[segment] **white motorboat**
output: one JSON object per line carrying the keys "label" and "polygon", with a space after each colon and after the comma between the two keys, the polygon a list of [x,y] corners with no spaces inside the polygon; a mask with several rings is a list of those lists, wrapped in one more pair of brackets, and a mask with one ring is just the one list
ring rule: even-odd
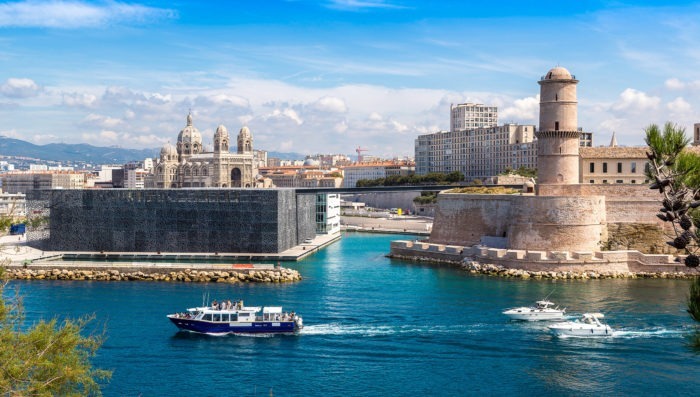
{"label": "white motorboat", "polygon": [[515,320],[532,321],[540,321],[544,320],[553,321],[562,320],[566,309],[559,309],[558,306],[553,308],[554,303],[545,299],[545,300],[536,301],[534,306],[528,307],[519,307],[506,310],[502,313]]}
{"label": "white motorboat", "polygon": [[569,321],[548,326],[548,327],[555,335],[560,336],[591,337],[600,337],[613,336],[613,330],[609,325],[605,324],[600,321],[605,316],[601,313],[584,313],[581,317],[575,321]]}

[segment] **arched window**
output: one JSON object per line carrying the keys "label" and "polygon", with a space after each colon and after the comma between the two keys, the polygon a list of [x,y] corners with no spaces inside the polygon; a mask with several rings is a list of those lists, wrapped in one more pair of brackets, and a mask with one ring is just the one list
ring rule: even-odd
{"label": "arched window", "polygon": [[233,168],[231,172],[231,187],[241,187],[242,178],[242,174],[240,169],[238,168]]}

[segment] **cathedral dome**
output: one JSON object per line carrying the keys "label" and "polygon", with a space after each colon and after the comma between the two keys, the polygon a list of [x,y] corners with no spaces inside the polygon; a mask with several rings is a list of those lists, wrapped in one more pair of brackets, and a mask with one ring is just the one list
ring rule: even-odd
{"label": "cathedral dome", "polygon": [[190,155],[200,153],[202,149],[202,137],[200,132],[193,125],[191,112],[187,117],[187,124],[185,128],[181,130],[178,136],[177,147],[178,154]]}
{"label": "cathedral dome", "polygon": [[542,79],[547,80],[557,80],[572,79],[572,75],[571,74],[567,69],[563,67],[558,66],[553,68],[546,74],[546,76]]}
{"label": "cathedral dome", "polygon": [[216,130],[215,134],[218,135],[228,135],[228,132],[225,126],[223,125],[219,125]]}
{"label": "cathedral dome", "polygon": [[169,143],[167,143],[161,148],[160,155],[162,159],[164,155],[165,156],[173,156],[177,157],[177,152],[176,147]]}
{"label": "cathedral dome", "polygon": [[251,135],[251,134],[247,126],[245,126],[241,128],[239,134],[240,137],[250,137]]}

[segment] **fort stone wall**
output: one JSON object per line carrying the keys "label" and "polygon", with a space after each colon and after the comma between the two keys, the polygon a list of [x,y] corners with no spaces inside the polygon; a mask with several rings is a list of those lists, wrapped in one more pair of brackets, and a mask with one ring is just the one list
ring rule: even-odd
{"label": "fort stone wall", "polygon": [[433,229],[429,241],[438,244],[469,246],[479,244],[485,239],[492,241],[504,241],[503,248],[520,249],[534,248],[548,250],[599,250],[601,241],[607,239],[605,200],[602,196],[579,197],[544,197],[521,195],[488,195],[441,193],[438,197],[438,201]]}

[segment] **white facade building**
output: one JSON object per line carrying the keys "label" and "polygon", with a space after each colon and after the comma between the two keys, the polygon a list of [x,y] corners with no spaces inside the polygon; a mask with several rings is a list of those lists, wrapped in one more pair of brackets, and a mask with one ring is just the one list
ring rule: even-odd
{"label": "white facade building", "polygon": [[331,194],[322,193],[317,194],[316,205],[316,232],[322,234],[335,234],[340,232],[340,194]]}
{"label": "white facade building", "polygon": [[419,135],[415,142],[416,175],[424,175],[431,173],[448,173],[456,171],[462,172],[467,180],[482,179],[504,172],[507,168],[516,169],[521,167],[536,168],[537,160],[537,147],[534,139],[535,125],[506,124],[501,126],[457,131],[445,131],[429,134]]}
{"label": "white facade building", "polygon": [[137,168],[135,169],[125,169],[125,179],[124,183],[126,188],[131,189],[144,189],[145,185],[145,180],[149,172],[141,168]]}
{"label": "white facade building", "polygon": [[26,195],[22,193],[5,193],[0,190],[0,216],[9,217],[13,219],[20,219],[26,217]]}
{"label": "white facade building", "polygon": [[471,130],[479,128],[493,127],[498,125],[498,111],[496,106],[486,106],[482,104],[464,103],[465,104],[451,105],[450,112],[450,131],[457,131]]}
{"label": "white facade building", "polygon": [[386,178],[386,164],[367,164],[353,165],[344,167],[344,171],[343,188],[351,188],[356,187],[357,181],[364,179],[371,179]]}

